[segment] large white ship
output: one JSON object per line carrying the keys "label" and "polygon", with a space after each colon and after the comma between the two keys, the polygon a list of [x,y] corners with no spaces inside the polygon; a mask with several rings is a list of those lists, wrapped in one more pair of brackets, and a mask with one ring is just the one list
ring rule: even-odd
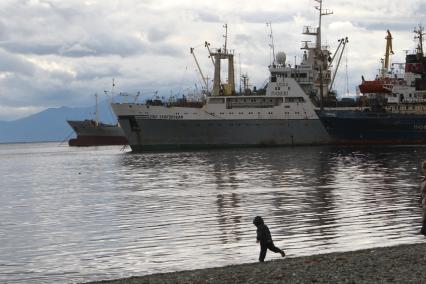
{"label": "large white ship", "polygon": [[[304,27],[303,34],[316,37],[315,45],[305,41],[302,47],[304,51],[303,59],[300,64],[291,66],[286,60],[285,53],[278,52],[269,68],[270,74],[269,81],[263,91],[242,92],[238,94],[235,91],[234,66],[234,53],[226,48],[226,40],[224,48],[209,50],[215,68],[212,91],[207,95],[202,103],[191,103],[183,99],[176,103],[164,103],[160,101],[148,101],[144,104],[134,103],[113,103],[112,108],[115,113],[132,149],[136,151],[159,149],[206,148],[217,147],[301,145],[326,144],[330,142],[330,137],[316,114],[315,109],[321,107],[329,96],[333,79],[331,69],[335,56],[331,57],[330,51],[321,45],[321,20],[323,16],[332,13],[322,8],[322,0],[318,0],[319,24],[317,28]],[[221,72],[221,63],[224,59],[228,61],[228,77],[226,83],[222,83]]]}

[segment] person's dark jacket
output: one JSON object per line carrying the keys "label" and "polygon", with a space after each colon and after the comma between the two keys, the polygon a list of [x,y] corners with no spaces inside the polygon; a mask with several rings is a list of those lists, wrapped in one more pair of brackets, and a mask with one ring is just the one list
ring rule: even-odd
{"label": "person's dark jacket", "polygon": [[264,223],[263,219],[259,216],[256,216],[253,221],[253,223],[257,228],[257,240],[259,240],[261,245],[267,245],[268,243],[272,243],[272,240],[271,235],[269,229]]}

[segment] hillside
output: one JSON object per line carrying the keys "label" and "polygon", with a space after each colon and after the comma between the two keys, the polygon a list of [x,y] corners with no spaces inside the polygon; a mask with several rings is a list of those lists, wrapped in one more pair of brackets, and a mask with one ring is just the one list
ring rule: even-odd
{"label": "hillside", "polygon": [[[57,141],[63,141],[76,136],[71,127],[67,124],[66,120],[81,120],[94,118],[94,106],[90,107],[80,108],[58,107],[60,108],[50,108],[30,116],[13,121],[0,121],[0,143],[34,142]],[[110,123],[115,122],[115,118],[110,109],[107,100],[99,103],[99,117],[102,122]]]}

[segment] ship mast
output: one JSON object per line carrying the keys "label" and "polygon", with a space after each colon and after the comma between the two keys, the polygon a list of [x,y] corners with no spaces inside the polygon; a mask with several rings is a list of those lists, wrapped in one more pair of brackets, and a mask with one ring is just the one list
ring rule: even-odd
{"label": "ship mast", "polygon": [[99,94],[95,93],[95,125],[97,126],[99,125],[99,121],[98,106],[98,95]]}
{"label": "ship mast", "polygon": [[423,37],[426,33],[424,33],[424,29],[420,24],[419,27],[416,29],[414,29],[414,33],[418,35],[414,38],[419,40],[419,43],[416,52],[419,56],[423,56]]}
{"label": "ship mast", "polygon": [[[325,16],[333,14],[333,12],[327,9],[323,9],[322,4],[323,0],[314,0],[319,3],[319,6],[315,6],[315,7],[319,12],[319,24],[318,28],[316,32],[317,37],[316,42],[316,56],[319,62],[319,78],[320,86],[319,84],[320,92],[320,107],[321,111],[323,109],[324,95],[324,91],[323,72],[328,70],[328,68],[326,60],[326,53],[325,55],[322,49],[321,29],[322,27],[322,16]],[[317,65],[317,61],[316,64],[314,65]]]}
{"label": "ship mast", "polygon": [[270,32],[269,36],[271,39],[270,48],[271,46],[272,54],[272,66],[276,65],[275,64],[275,56],[274,41],[273,37],[272,24],[271,22],[267,22],[266,25],[270,28]]}
{"label": "ship mast", "polygon": [[225,35],[222,36],[225,38],[224,47],[224,53],[227,53],[227,46],[228,32],[228,28],[227,24],[224,24],[223,26],[225,29]]}
{"label": "ship mast", "polygon": [[[224,49],[218,49],[210,51],[208,43],[205,44],[209,50],[210,56],[215,60],[211,59],[214,65],[214,70],[213,87],[212,94],[213,96],[226,95],[231,95],[235,94],[234,64],[234,55],[232,50],[228,50],[227,47],[228,27],[226,23],[223,27],[225,28],[225,34],[224,36],[225,40]],[[228,60],[228,79],[226,84],[221,84],[221,60]]]}
{"label": "ship mast", "polygon": [[319,10],[319,24],[317,34],[317,41],[316,45],[318,50],[321,50],[322,43],[321,42],[321,34],[322,20],[322,16],[325,16],[333,14],[333,11],[327,9],[323,9],[322,4],[323,1],[321,0],[314,0],[319,3],[319,6],[314,7],[318,10]]}

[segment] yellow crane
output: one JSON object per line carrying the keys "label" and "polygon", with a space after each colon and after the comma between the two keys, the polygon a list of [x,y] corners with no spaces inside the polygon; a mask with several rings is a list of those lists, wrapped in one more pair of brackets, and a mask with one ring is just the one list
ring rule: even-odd
{"label": "yellow crane", "polygon": [[384,73],[381,75],[385,75],[388,72],[389,68],[390,59],[390,55],[393,55],[394,53],[392,49],[392,36],[389,30],[387,30],[386,43],[386,47],[384,64],[382,73]]}

